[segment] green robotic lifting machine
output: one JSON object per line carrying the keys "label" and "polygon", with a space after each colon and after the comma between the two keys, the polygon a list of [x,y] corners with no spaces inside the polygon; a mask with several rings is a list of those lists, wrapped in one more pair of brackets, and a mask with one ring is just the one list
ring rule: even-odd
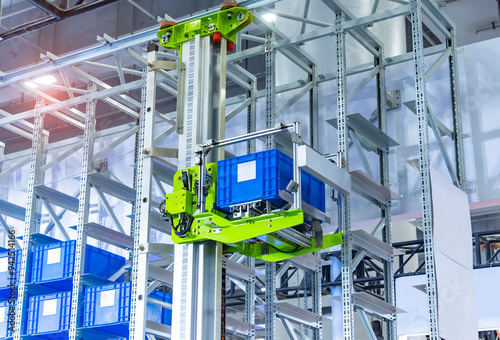
{"label": "green robotic lifting machine", "polygon": [[[206,156],[213,149],[275,134],[293,131],[290,135],[297,138],[292,138],[295,148],[301,143],[298,131],[298,123],[287,125],[278,125],[274,128],[224,140],[214,141],[198,146],[196,166],[180,170],[175,173],[173,183],[173,192],[167,195],[160,209],[165,217],[172,225],[171,239],[178,244],[183,244],[211,240],[225,244],[224,251],[228,253],[238,252],[242,254],[267,261],[279,261],[338,245],[342,243],[342,233],[323,235],[319,220],[312,218],[295,204],[288,211],[286,206],[280,209],[272,208],[268,201],[263,203],[268,208],[261,210],[261,214],[229,214],[217,208],[216,204],[217,184],[217,163],[205,163]],[[204,36],[211,35],[215,43],[220,42],[222,37],[228,40],[228,51],[231,51],[235,42],[237,33],[252,22],[253,14],[231,2],[221,5],[221,11],[191,21],[178,24],[169,21],[162,23],[158,36],[161,46],[182,51],[182,44],[198,35]],[[286,229],[293,229],[292,234],[300,236],[301,242],[294,238],[284,236]],[[294,163],[295,170],[293,182],[300,183],[300,171]]]}

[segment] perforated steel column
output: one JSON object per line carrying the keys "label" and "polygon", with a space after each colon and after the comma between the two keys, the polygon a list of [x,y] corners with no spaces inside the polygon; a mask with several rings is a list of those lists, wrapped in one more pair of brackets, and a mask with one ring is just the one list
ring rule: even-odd
{"label": "perforated steel column", "polygon": [[29,177],[27,191],[25,219],[25,225],[23,235],[20,275],[18,283],[18,295],[16,305],[14,340],[20,340],[21,335],[25,330],[27,315],[28,300],[27,293],[27,280],[30,267],[31,235],[39,229],[40,222],[37,213],[39,213],[39,203],[34,194],[34,189],[41,181],[40,169],[42,162],[44,145],[49,140],[43,136],[44,113],[40,113],[45,101],[41,98],[37,98],[35,107],[34,118],[33,136],[30,163]]}
{"label": "perforated steel column", "polygon": [[[272,128],[275,123],[275,102],[276,54],[274,49],[275,33],[273,32],[266,33],[265,52],[265,63],[266,100],[265,123],[266,128]],[[275,305],[276,299],[276,263],[272,262],[266,262],[265,267],[265,340],[274,340],[276,329],[276,309]],[[266,149],[268,150],[276,148],[275,136],[268,136],[266,139]]]}
{"label": "perforated steel column", "polygon": [[[382,132],[387,133],[386,95],[386,90],[384,56],[384,48],[379,48],[379,55],[375,60],[375,66],[379,66],[379,72],[377,76],[378,106],[378,120],[379,128]],[[384,279],[385,301],[395,306],[394,273],[393,257],[390,260],[384,261]],[[383,241],[392,246],[391,202],[389,200],[387,205],[381,205],[381,216],[384,220]],[[379,151],[380,171],[380,177],[382,185],[389,189],[390,188],[389,175],[389,149],[385,149]],[[386,320],[386,331],[387,339],[396,339],[397,335],[396,328],[396,320]]]}
{"label": "perforated steel column", "polygon": [[318,70],[318,68],[316,64],[312,64],[312,73],[308,75],[309,81],[313,84],[309,94],[310,112],[309,127],[310,125],[310,145],[314,150],[319,150],[319,117],[318,119],[319,111],[318,105],[319,97]]}
{"label": "perforated steel column", "polygon": [[[144,150],[154,147],[154,125],[156,97],[156,71],[148,66],[143,80],[140,117],[139,118],[139,134],[137,146],[138,150],[137,157],[136,184],[136,195],[134,225],[134,242],[132,268],[131,309],[130,313],[129,334],[129,340],[141,340],[145,338],[148,276],[149,257],[147,246],[150,240],[150,219],[153,164],[153,158],[145,155]],[[148,65],[152,64],[157,58],[158,45],[150,44],[148,48]]]}
{"label": "perforated steel column", "polygon": [[88,222],[90,193],[90,185],[88,181],[88,174],[92,167],[92,160],[94,145],[95,128],[96,128],[95,114],[96,100],[92,98],[97,86],[89,83],[86,94],[87,98],[84,134],[83,137],[83,155],[80,180],[80,188],[77,231],[77,235],[76,240],[73,285],[69,336],[70,340],[74,340],[78,339],[77,327],[80,319],[83,306],[83,290],[81,282],[81,276],[84,272],[85,260],[85,251],[86,237],[84,234],[84,225]]}
{"label": "perforated steel column", "polygon": [[[341,199],[339,212],[341,215],[340,231],[344,233],[341,249],[342,273],[342,293],[343,315],[343,325],[344,339],[350,339],[354,338],[353,329],[353,314],[352,291],[353,287],[351,266],[352,260],[352,247],[350,229],[351,220],[350,217],[350,194],[342,194]],[[345,13],[336,13],[335,24],[337,28],[336,35],[337,79],[338,93],[337,100],[338,122],[338,150],[341,156],[339,160],[339,165],[347,171],[349,171],[349,158],[348,135],[347,116],[346,81],[346,63],[345,40],[345,33],[342,28],[342,24],[345,20]]]}
{"label": "perforated steel column", "polygon": [[420,169],[422,189],[422,224],[424,236],[424,245],[425,263],[427,282],[427,292],[429,313],[430,337],[433,340],[439,340],[438,303],[434,251],[433,228],[433,219],[431,195],[430,168],[428,127],[428,118],[426,106],[425,63],[423,49],[422,20],[422,7],[421,0],[411,0],[411,15],[413,46],[413,56],[415,76],[416,100],[416,108],[418,120],[419,140],[419,153]]}

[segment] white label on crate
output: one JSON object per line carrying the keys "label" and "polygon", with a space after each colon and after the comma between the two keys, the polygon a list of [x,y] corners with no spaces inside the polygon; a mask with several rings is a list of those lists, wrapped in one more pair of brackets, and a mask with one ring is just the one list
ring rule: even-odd
{"label": "white label on crate", "polygon": [[58,299],[50,299],[52,300],[47,300],[43,301],[43,310],[42,315],[44,316],[55,315],[57,312],[57,305]]}
{"label": "white label on crate", "polygon": [[4,258],[0,258],[0,272],[7,272],[8,270],[8,257],[2,257]]}
{"label": "white label on crate", "polygon": [[1,307],[0,310],[0,323],[6,322],[5,321],[6,307]]}
{"label": "white label on crate", "polygon": [[238,164],[237,171],[237,181],[240,182],[252,180],[256,178],[256,161],[249,161],[251,162],[247,162]]}
{"label": "white label on crate", "polygon": [[116,290],[111,290],[109,291],[102,291],[100,295],[100,307],[105,307],[114,306],[115,302],[115,294]]}
{"label": "white label on crate", "polygon": [[61,248],[56,248],[54,249],[49,249],[47,252],[47,265],[52,264],[58,263],[60,262],[61,252]]}

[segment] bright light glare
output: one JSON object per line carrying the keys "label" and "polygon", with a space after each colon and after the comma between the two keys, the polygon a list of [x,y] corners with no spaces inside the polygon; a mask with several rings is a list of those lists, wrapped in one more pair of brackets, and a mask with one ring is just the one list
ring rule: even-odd
{"label": "bright light glare", "polygon": [[54,76],[48,75],[44,76],[42,76],[35,79],[34,80],[35,83],[42,84],[52,84],[56,82],[57,80]]}
{"label": "bright light glare", "polygon": [[267,13],[262,16],[264,20],[268,21],[266,22],[271,22],[276,20],[276,15],[272,13]]}
{"label": "bright light glare", "polygon": [[30,88],[37,88],[40,86],[35,83],[31,81],[27,81],[26,83],[25,81],[25,85],[29,87]]}
{"label": "bright light glare", "polygon": [[259,289],[262,291],[265,291],[266,289],[267,288],[263,287]]}

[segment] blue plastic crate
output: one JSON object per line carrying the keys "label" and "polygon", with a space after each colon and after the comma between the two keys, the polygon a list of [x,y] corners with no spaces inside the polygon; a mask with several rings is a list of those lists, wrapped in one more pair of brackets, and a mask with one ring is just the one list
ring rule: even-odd
{"label": "blue plastic crate", "polygon": [[[293,159],[277,150],[273,149],[239,157],[218,161],[217,168],[217,207],[230,214],[230,206],[253,202],[260,200],[270,201],[276,207],[283,207],[287,203],[279,195],[279,190],[285,190],[288,184],[293,178]],[[302,197],[303,201],[324,212],[325,208],[325,184],[307,172],[301,171],[302,187]]]}
{"label": "blue plastic crate", "polygon": [[[123,336],[128,336],[128,323],[130,319],[131,291],[131,282],[124,282],[115,284],[96,287],[90,287],[85,289],[85,298],[83,326],[91,328],[94,327],[99,327],[106,332]],[[171,310],[149,303],[147,304],[146,319],[171,326]],[[154,291],[148,296],[165,302],[172,303],[172,295],[156,291]]]}
{"label": "blue plastic crate", "polygon": [[[9,301],[4,301],[0,303],[0,339],[8,339],[13,337],[12,327],[14,327],[15,313],[16,304],[9,304]],[[8,322],[12,320],[12,323]]]}
{"label": "blue plastic crate", "polygon": [[[44,245],[35,247],[33,252],[32,271],[32,282],[39,283],[56,281],[66,279],[74,275],[74,266],[76,242],[75,240]],[[106,279],[123,266],[127,262],[125,258],[95,247],[86,244],[84,274],[90,274]],[[66,285],[61,285],[60,289],[66,289]],[[119,281],[123,280],[122,276]],[[57,285],[53,288],[58,288]]]}
{"label": "blue plastic crate", "polygon": [[[33,335],[36,334],[44,334],[61,332],[69,329],[71,309],[71,292],[63,292],[59,293],[39,296],[33,296],[29,298],[28,318],[27,327],[27,334]],[[54,334],[53,337],[50,335],[45,335],[46,338],[60,338],[62,336]]]}
{"label": "blue plastic crate", "polygon": [[[5,288],[9,286],[12,278],[12,283],[16,284],[19,279],[20,275],[21,262],[21,258],[22,250],[17,250],[15,251],[9,251],[0,253],[0,289]],[[12,258],[15,257],[15,259]]]}

